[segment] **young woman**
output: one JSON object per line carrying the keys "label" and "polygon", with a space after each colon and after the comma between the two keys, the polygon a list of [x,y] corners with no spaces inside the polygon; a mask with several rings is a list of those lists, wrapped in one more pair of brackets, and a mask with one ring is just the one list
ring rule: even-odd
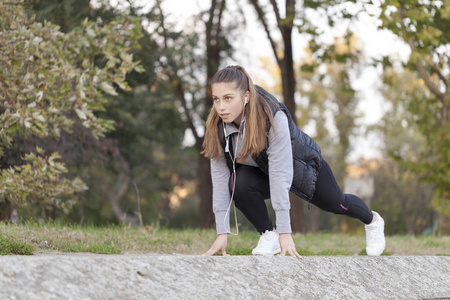
{"label": "young woman", "polygon": [[[254,85],[244,68],[237,66],[229,66],[216,73],[211,81],[214,104],[208,117],[202,154],[211,159],[211,172],[213,187],[213,210],[215,214],[217,237],[210,249],[202,255],[209,256],[221,251],[222,255],[226,255],[227,236],[230,232],[229,219],[230,208],[232,200],[261,235],[257,246],[251,251],[255,255],[273,255],[277,253],[284,255],[288,252],[291,256],[302,258],[297,252],[291,236],[289,190],[316,206],[326,211],[359,219],[365,224],[367,245],[366,250],[368,255],[379,256],[385,248],[384,221],[376,212],[371,211],[359,197],[349,194],[343,194],[336,181],[328,164],[322,157],[320,148],[310,137],[297,128],[287,108],[259,86]],[[276,231],[270,219],[265,201],[270,198],[276,217]]]}

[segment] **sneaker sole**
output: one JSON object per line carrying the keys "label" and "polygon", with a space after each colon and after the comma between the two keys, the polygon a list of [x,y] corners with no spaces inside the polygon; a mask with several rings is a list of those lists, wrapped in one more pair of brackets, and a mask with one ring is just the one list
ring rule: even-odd
{"label": "sneaker sole", "polygon": [[[367,253],[368,257],[369,256],[380,256],[383,252],[385,249],[385,245],[386,245],[384,242],[383,246],[378,252],[369,254]],[[367,251],[366,249],[366,253]]]}
{"label": "sneaker sole", "polygon": [[279,249],[276,249],[275,251],[268,253],[254,253],[252,250],[252,254],[255,256],[274,256],[276,254],[281,252],[281,251],[280,247]]}

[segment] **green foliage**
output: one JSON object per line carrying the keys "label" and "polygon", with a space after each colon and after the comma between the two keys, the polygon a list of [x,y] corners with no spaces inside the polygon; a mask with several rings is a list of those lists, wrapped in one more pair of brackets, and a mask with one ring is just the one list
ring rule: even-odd
{"label": "green foliage", "polygon": [[64,248],[61,250],[64,252],[80,253],[81,252],[87,253],[106,254],[119,254],[122,252],[121,251],[113,246],[108,245],[104,244],[91,244],[87,245],[83,243],[78,243],[74,244],[69,244]]}
{"label": "green foliage", "polygon": [[375,185],[375,192],[372,199],[371,208],[381,214],[389,224],[385,230],[387,234],[403,234],[420,235],[427,227],[431,226],[433,219],[435,216],[431,202],[433,195],[433,187],[426,184],[420,183],[417,175],[400,167],[398,163],[391,158],[386,158],[382,161],[380,161],[376,169],[369,173],[374,177]]}
{"label": "green foliage", "polygon": [[[128,52],[131,46],[136,47],[138,39],[142,36],[139,18],[118,19],[102,25],[86,20],[78,27],[68,33],[62,33],[58,26],[48,22],[38,23],[26,17],[21,1],[0,2],[0,100],[2,104],[0,108],[0,154],[12,146],[14,139],[21,136],[51,137],[59,138],[62,132],[71,133],[75,124],[80,124],[96,137],[102,136],[109,130],[113,129],[113,121],[99,117],[99,112],[104,111],[111,101],[111,96],[117,96],[116,86],[124,90],[130,90],[124,76],[132,70],[139,72],[143,70]],[[65,165],[57,161],[60,157],[55,153],[47,157],[38,149],[36,154],[27,154],[24,159],[28,164],[0,170],[0,186],[5,187],[0,190],[0,202],[6,199],[21,205],[31,201],[40,201],[57,206],[63,206],[61,196],[82,191],[87,188],[79,178],[71,182],[63,179],[62,173],[66,172]],[[71,205],[65,205],[66,210]]]}
{"label": "green foliage", "polygon": [[34,249],[34,247],[25,243],[17,241],[12,238],[2,235],[0,235],[0,255],[33,255]]}
{"label": "green foliage", "polygon": [[[102,140],[102,149],[108,149],[106,154],[96,149],[88,151],[93,155],[99,155],[98,164],[93,165],[89,161],[87,166],[81,166],[84,158],[79,159],[75,169],[84,174],[83,179],[96,183],[84,195],[84,199],[80,199],[80,205],[83,209],[83,218],[89,222],[103,224],[117,221],[136,224],[137,201],[139,192],[143,223],[164,222],[169,214],[168,196],[176,185],[182,185],[187,178],[191,179],[196,166],[192,150],[182,146],[186,125],[180,113],[180,105],[167,75],[166,64],[181,61],[182,57],[168,59],[173,51],[181,54],[179,56],[189,56],[190,52],[186,33],[174,31],[166,23],[162,29],[160,23],[165,14],[161,11],[154,11],[154,7],[146,14],[135,3],[129,6],[129,15],[137,16],[147,25],[142,37],[138,40],[139,46],[130,49],[133,55],[145,69],[143,73],[129,72],[126,79],[132,89],[128,91],[118,90],[118,95],[114,97],[106,111],[99,115],[105,118],[115,120],[115,130],[107,133],[106,138]],[[122,13],[109,4],[105,4],[91,12],[92,19],[107,23],[116,20]],[[161,33],[174,39],[171,47],[163,46]],[[118,197],[114,198],[118,193],[111,193],[111,189],[123,191]],[[73,213],[72,220],[77,217]],[[121,218],[126,215],[125,221]]]}
{"label": "green foliage", "polygon": [[[301,61],[300,70],[298,74],[298,85],[302,98],[297,108],[301,113],[301,117],[296,121],[300,128],[314,128],[314,132],[308,133],[317,141],[333,171],[338,183],[342,186],[346,173],[346,159],[352,150],[351,139],[355,129],[359,115],[356,110],[359,100],[358,96],[352,85],[350,73],[358,72],[362,65],[360,61],[362,57],[358,38],[354,35],[336,38],[331,45],[322,45],[315,49],[311,43],[315,43],[315,39],[311,39],[310,45],[306,50],[307,58]],[[336,223],[341,224],[337,217],[314,210],[309,216],[316,225],[310,229],[317,232],[319,225],[323,229],[330,224]],[[337,132],[334,136],[331,132]]]}
{"label": "green foliage", "polygon": [[35,17],[38,22],[43,22],[47,20],[60,26],[62,32],[67,32],[76,27],[81,23],[81,21],[89,17],[91,11],[90,0],[61,0],[57,1],[51,0],[24,0],[24,4],[27,9],[28,14]]}
{"label": "green foliage", "polygon": [[[450,128],[449,53],[448,48],[450,44],[450,0],[438,1],[388,0],[377,3],[370,0],[362,1],[355,1],[353,6],[346,5],[348,1],[337,0],[323,1],[309,0],[304,2],[305,9],[299,13],[299,31],[311,36],[310,49],[325,61],[338,61],[343,58],[334,55],[335,51],[332,47],[324,47],[320,40],[320,36],[323,32],[323,28],[316,19],[326,19],[330,28],[338,22],[342,24],[358,18],[359,14],[366,13],[378,19],[379,29],[388,30],[406,43],[411,50],[410,57],[403,67],[413,72],[426,88],[426,92],[421,98],[410,94],[411,98],[405,100],[405,107],[413,117],[413,122],[418,123],[418,130],[425,138],[425,146],[420,154],[413,159],[399,155],[394,156],[403,168],[419,175],[421,179],[435,186],[433,201],[433,207],[439,214],[450,216],[450,170],[449,166],[450,156]],[[383,66],[388,73],[391,68],[398,68],[399,63],[397,58],[385,57],[377,62]],[[302,68],[305,70],[314,68],[314,64]],[[319,16],[315,19],[310,18],[310,14]],[[379,13],[374,14],[375,9],[379,7]],[[348,7],[355,8],[352,14]],[[348,32],[351,34],[351,27]]]}
{"label": "green foliage", "polygon": [[414,160],[397,157],[403,167],[421,176],[424,181],[434,184],[435,188],[433,200],[433,207],[439,214],[450,216],[450,170],[449,166],[450,156],[450,96],[449,85],[450,77],[448,73],[449,65],[449,54],[447,50],[450,44],[450,1],[407,1],[389,0],[381,3],[381,13],[379,18],[382,22],[380,27],[389,30],[409,45],[411,52],[406,68],[412,71],[421,79],[427,90],[427,94],[421,98],[414,97],[408,101],[408,111],[413,114],[420,131],[426,138],[426,146],[418,158]]}
{"label": "green foliage", "polygon": [[[403,166],[404,161],[410,161],[417,162],[425,149],[426,137],[420,131],[416,114],[409,109],[412,103],[423,102],[427,95],[427,91],[422,81],[416,78],[415,74],[408,70],[395,70],[391,68],[386,68],[382,78],[385,84],[380,87],[380,91],[388,106],[384,116],[376,125],[372,126],[369,130],[376,130],[384,142],[383,149],[387,157],[383,159],[371,173],[375,180],[375,193],[372,201],[371,208],[379,212],[384,217],[389,220],[389,225],[386,229],[389,234],[398,234],[402,233],[415,234],[421,234],[423,230],[431,224],[434,215],[431,203],[433,196],[433,186],[420,181],[420,176]],[[396,157],[395,161],[392,157]]]}
{"label": "green foliage", "polygon": [[42,209],[53,207],[57,207],[68,213],[73,204],[72,200],[61,201],[60,195],[69,195],[81,192],[87,189],[86,185],[78,177],[71,181],[60,176],[67,171],[63,164],[57,161],[60,157],[58,153],[54,153],[49,157],[44,156],[43,150],[37,147],[37,155],[33,153],[26,155],[24,159],[28,163],[1,171],[0,176],[0,182],[4,185],[0,193],[0,201],[8,199],[20,206],[28,206],[34,204],[38,204]]}
{"label": "green foliage", "polygon": [[[139,19],[119,20],[103,26],[85,20],[82,26],[67,34],[61,33],[58,27],[50,23],[35,23],[27,19],[20,5],[2,4],[0,10],[2,21],[0,56],[2,65],[0,76],[2,87],[2,95],[3,109],[1,119],[2,129],[0,139],[2,148],[10,146],[12,137],[18,134],[30,134],[40,136],[52,135],[58,137],[61,129],[69,132],[74,121],[66,115],[74,112],[85,128],[90,128],[95,136],[102,136],[108,130],[112,129],[112,121],[99,118],[94,113],[103,110],[110,100],[106,95],[117,95],[113,83],[124,89],[128,89],[125,79],[126,72],[140,68],[128,52],[128,44],[133,44],[140,36]],[[102,61],[102,67],[98,67],[98,61]]]}
{"label": "green foliage", "polygon": [[[146,24],[145,29],[138,24],[132,28],[138,29],[140,38],[116,43],[120,46],[127,46],[134,59],[140,62],[144,72],[138,72],[134,69],[126,74],[126,83],[130,89],[121,89],[118,83],[110,83],[118,95],[106,95],[107,102],[103,110],[94,112],[97,118],[114,121],[114,130],[105,132],[103,137],[94,140],[89,129],[84,127],[76,111],[65,113],[74,121],[70,134],[63,130],[59,139],[50,137],[37,138],[30,136],[13,139],[14,151],[7,149],[4,157],[0,159],[0,166],[5,167],[22,163],[20,158],[35,148],[30,146],[36,144],[43,148],[46,153],[59,152],[68,171],[64,176],[68,178],[80,177],[90,188],[69,198],[76,200],[76,204],[68,215],[64,215],[54,210],[44,212],[63,222],[84,222],[100,225],[123,222],[139,225],[137,203],[139,199],[143,224],[165,222],[171,215],[168,203],[170,194],[176,185],[183,185],[186,179],[192,180],[196,169],[196,154],[192,149],[183,147],[182,143],[186,127],[185,122],[180,113],[180,104],[174,94],[174,89],[167,75],[178,67],[174,62],[181,62],[196,70],[200,69],[201,64],[188,59],[192,52],[190,47],[198,47],[198,40],[185,32],[177,31],[163,21],[166,12],[155,10],[156,2],[147,14],[135,3],[131,3],[127,10],[128,20],[139,20]],[[26,0],[29,15],[36,15],[36,20],[43,23],[47,21],[60,26],[62,31],[72,35],[84,26],[83,19],[87,17],[100,27],[127,21],[123,17],[124,12],[114,7],[107,1],[100,2],[100,7],[90,7],[86,1],[62,0],[57,2],[46,0]],[[17,207],[18,214],[25,219],[30,217],[45,218],[36,207],[29,206],[25,208]],[[107,64],[103,54],[88,54],[93,57],[93,66],[103,69]],[[163,42],[165,36],[169,41],[170,47],[166,47]],[[197,85],[194,90],[202,92]]]}

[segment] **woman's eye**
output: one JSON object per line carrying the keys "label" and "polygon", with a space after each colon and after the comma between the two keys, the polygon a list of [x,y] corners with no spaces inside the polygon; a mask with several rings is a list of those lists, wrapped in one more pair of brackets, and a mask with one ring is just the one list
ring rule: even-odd
{"label": "woman's eye", "polygon": [[232,100],[231,99],[231,97],[226,97],[225,99],[228,101]]}

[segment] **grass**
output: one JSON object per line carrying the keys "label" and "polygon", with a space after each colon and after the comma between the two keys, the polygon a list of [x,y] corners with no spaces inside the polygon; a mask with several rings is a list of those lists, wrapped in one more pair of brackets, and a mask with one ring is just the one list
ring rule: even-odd
{"label": "grass", "polygon": [[18,241],[10,237],[0,235],[0,255],[10,255],[14,254],[21,255],[32,255],[34,251],[34,247],[26,243]]}
{"label": "grass", "polygon": [[69,244],[61,251],[66,252],[73,252],[71,253],[87,252],[99,254],[120,254],[121,252],[120,250],[112,246],[101,244],[86,245],[82,243],[77,243],[79,244]]}
{"label": "grass", "polygon": [[[53,223],[41,224],[29,222],[18,225],[8,225],[0,222],[0,255],[18,254],[22,255],[83,252],[102,254],[181,254],[196,255],[206,252],[214,241],[217,233],[213,230],[192,229],[180,230],[172,230],[161,228],[152,228],[148,226],[141,228],[136,228],[125,226],[96,227],[92,226],[70,226]],[[304,256],[315,255],[365,255],[365,235],[355,235],[324,233],[317,234],[294,234],[293,237],[299,253]],[[384,255],[437,255],[450,256],[450,236],[445,237],[425,236],[386,236],[387,245]],[[258,243],[259,236],[256,232],[243,231],[237,236],[230,235],[228,239],[227,252],[232,255],[251,255],[251,250]]]}

